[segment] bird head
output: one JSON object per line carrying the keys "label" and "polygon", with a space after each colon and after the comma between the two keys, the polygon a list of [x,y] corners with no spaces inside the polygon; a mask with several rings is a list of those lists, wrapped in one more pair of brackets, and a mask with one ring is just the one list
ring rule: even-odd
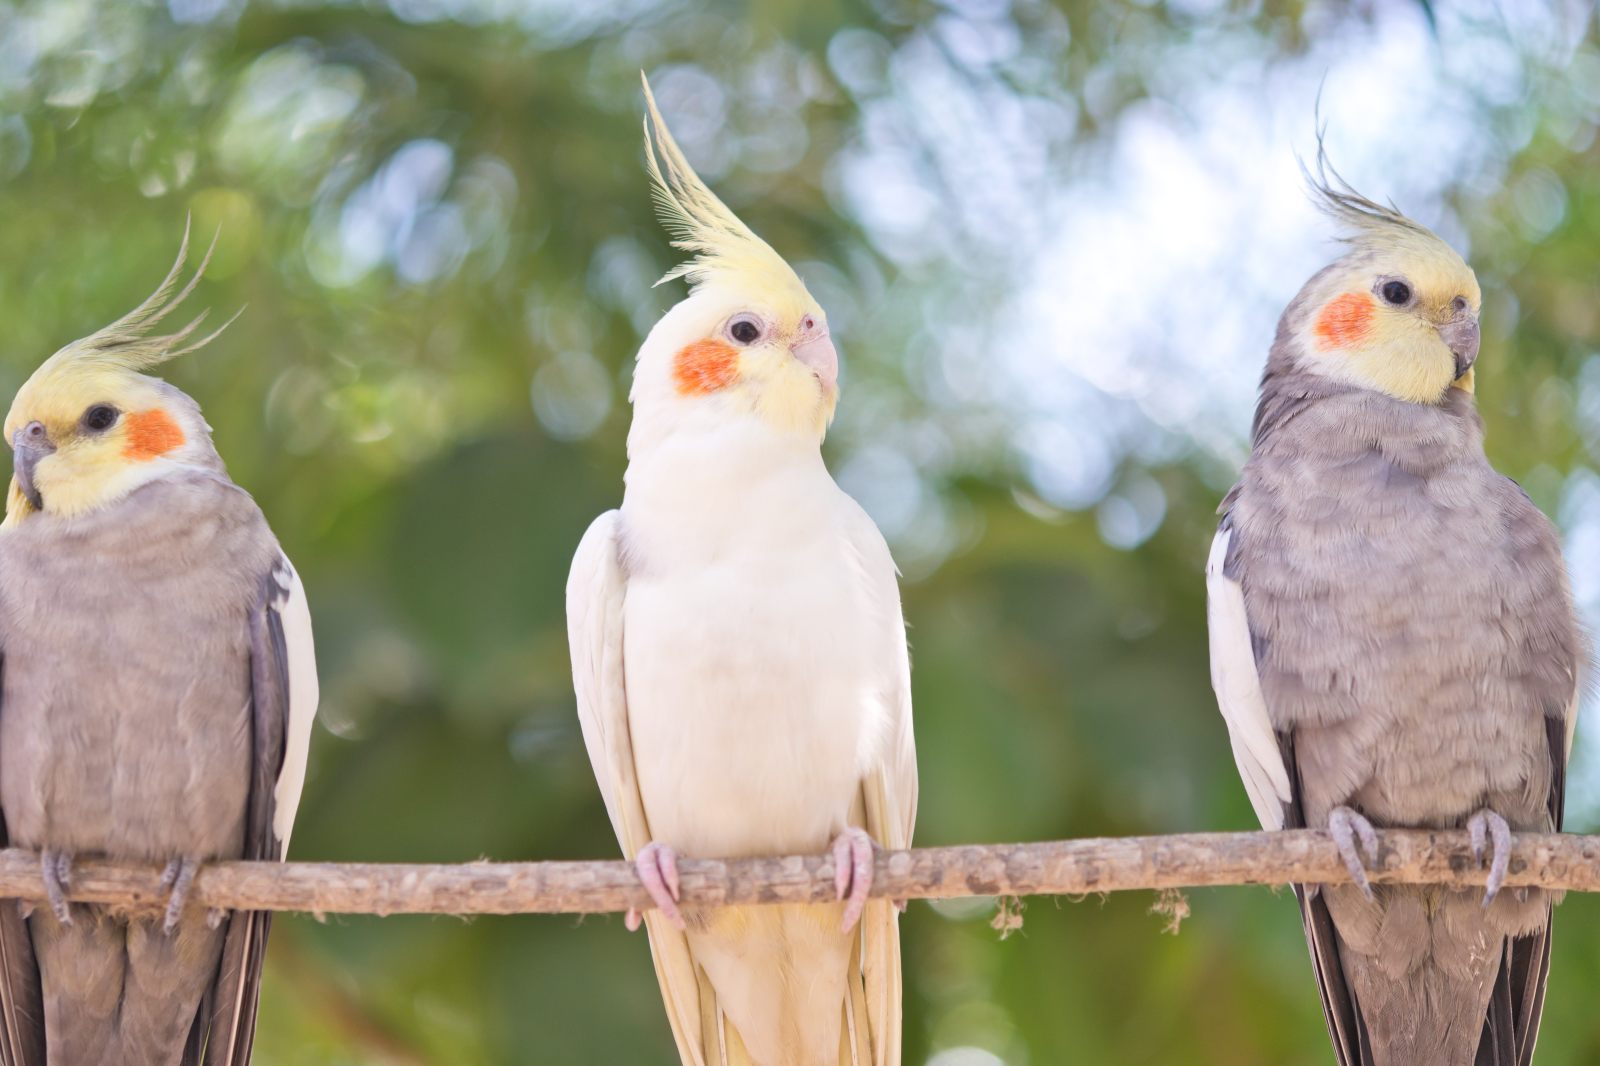
{"label": "bird head", "polygon": [[1294,304],[1301,311],[1287,323],[1296,336],[1297,362],[1306,370],[1418,404],[1441,404],[1452,387],[1471,394],[1480,339],[1479,320],[1481,292],[1473,271],[1455,251],[1438,236],[1393,208],[1380,205],[1356,193],[1329,165],[1319,143],[1317,175],[1307,174],[1314,200],[1345,230],[1348,252],[1309,281]]}
{"label": "bird head", "polygon": [[682,277],[690,283],[690,295],[659,321],[641,349],[632,398],[637,411],[643,405],[674,410],[696,407],[718,413],[759,417],[780,431],[804,434],[820,441],[836,406],[838,361],[824,312],[788,263],[731,212],[694,172],[663,121],[646,79],[644,86],[647,109],[645,132],[648,167],[659,212],[676,248],[692,253],[690,259],[667,273],[658,284]]}
{"label": "bird head", "polygon": [[13,450],[14,470],[7,499],[6,526],[40,513],[68,518],[94,511],[179,468],[220,465],[198,406],[178,389],[140,371],[205,345],[221,330],[188,344],[203,320],[204,313],[170,335],[152,335],[152,329],[192,292],[211,254],[184,288],[174,292],[188,252],[187,229],[177,261],[157,291],[127,315],[92,335],[65,346],[41,364],[19,390],[4,423],[4,433]]}

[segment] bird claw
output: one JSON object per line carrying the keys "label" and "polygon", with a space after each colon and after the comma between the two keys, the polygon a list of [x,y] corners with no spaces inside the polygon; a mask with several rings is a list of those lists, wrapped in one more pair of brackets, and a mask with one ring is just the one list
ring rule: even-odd
{"label": "bird claw", "polygon": [[200,867],[200,859],[185,857],[170,860],[163,871],[160,881],[162,887],[170,891],[163,924],[163,932],[168,935],[172,934],[179,924],[194,879]]}
{"label": "bird claw", "polygon": [[849,932],[859,920],[869,896],[874,874],[874,841],[863,829],[852,827],[846,829],[835,839],[830,848],[834,864],[836,893],[839,900],[847,902],[841,922],[841,932]]}
{"label": "bird claw", "polygon": [[1379,846],[1374,828],[1364,816],[1347,806],[1339,806],[1329,813],[1328,830],[1355,884],[1369,901],[1374,899],[1374,893],[1356,845],[1358,840],[1370,864],[1376,865],[1379,860]]}
{"label": "bird claw", "polygon": [[1474,860],[1481,866],[1485,864],[1485,851],[1489,851],[1488,860],[1489,873],[1487,878],[1483,906],[1487,907],[1493,902],[1504,883],[1508,871],[1512,842],[1512,834],[1509,825],[1503,817],[1491,809],[1483,808],[1469,818],[1467,825]]}
{"label": "bird claw", "polygon": [[[680,883],[675,850],[657,842],[652,842],[641,849],[635,860],[635,869],[644,887],[661,914],[678,929],[684,929],[685,925],[677,904],[680,893]],[[638,910],[630,908],[625,915],[625,927],[630,931],[637,930],[643,917]]]}
{"label": "bird claw", "polygon": [[41,871],[46,897],[53,914],[61,925],[70,926],[72,922],[69,904],[65,896],[65,888],[71,881],[73,857],[69,853],[46,849],[40,855]]}

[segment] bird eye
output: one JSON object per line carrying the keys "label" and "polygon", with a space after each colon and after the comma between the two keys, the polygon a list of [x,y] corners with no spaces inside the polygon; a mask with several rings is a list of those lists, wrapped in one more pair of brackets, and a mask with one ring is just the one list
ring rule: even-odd
{"label": "bird eye", "polygon": [[759,317],[750,313],[741,313],[733,318],[727,327],[727,335],[738,344],[747,346],[755,342],[761,337],[763,332],[762,323]]}
{"label": "bird eye", "polygon": [[1458,313],[1466,310],[1468,306],[1468,302],[1464,296],[1456,296],[1452,302],[1453,309]]}
{"label": "bird eye", "polygon": [[96,404],[87,409],[82,417],[82,424],[85,429],[94,432],[101,432],[111,427],[116,421],[119,413],[115,407],[104,404]]}
{"label": "bird eye", "polygon": [[1393,305],[1397,306],[1406,304],[1411,299],[1412,291],[1409,285],[1402,281],[1392,280],[1382,284],[1380,291],[1384,300]]}

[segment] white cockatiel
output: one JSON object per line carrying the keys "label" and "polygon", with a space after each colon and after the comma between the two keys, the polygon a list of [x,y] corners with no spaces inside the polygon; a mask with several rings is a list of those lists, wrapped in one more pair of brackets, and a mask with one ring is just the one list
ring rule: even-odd
{"label": "white cockatiel", "polygon": [[[589,753],[616,833],[658,906],[644,915],[671,1027],[683,1062],[695,1066],[891,1066],[900,1062],[901,985],[896,906],[869,898],[873,840],[890,849],[909,847],[917,795],[906,642],[895,568],[884,539],[866,513],[833,482],[819,449],[837,399],[837,358],[822,311],[790,266],[728,210],[694,173],[664,125],[646,84],[648,164],[664,222],[694,258],[662,279],[687,278],[692,291],[653,328],[637,357],[624,503],[594,521],[576,553],[566,594],[577,704]],[[676,855],[722,858],[822,852],[835,856],[839,903],[697,910],[677,907]]]}

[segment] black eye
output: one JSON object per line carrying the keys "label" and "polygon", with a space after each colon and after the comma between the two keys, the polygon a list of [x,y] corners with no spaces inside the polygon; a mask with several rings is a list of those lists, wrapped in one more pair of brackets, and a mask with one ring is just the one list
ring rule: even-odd
{"label": "black eye", "polygon": [[1466,310],[1468,306],[1468,302],[1463,296],[1457,296],[1452,302],[1453,309],[1458,313]]}
{"label": "black eye", "polygon": [[735,317],[728,326],[728,335],[736,342],[742,345],[752,344],[760,338],[763,333],[760,320],[755,316],[747,313]]}
{"label": "black eye", "polygon": [[1402,281],[1394,280],[1383,284],[1380,291],[1384,299],[1389,303],[1395,305],[1403,305],[1411,299],[1412,291],[1409,285]]}
{"label": "black eye", "polygon": [[82,424],[85,429],[94,432],[100,432],[109,428],[116,422],[118,415],[117,409],[109,405],[103,404],[97,404],[87,409],[82,417]]}

